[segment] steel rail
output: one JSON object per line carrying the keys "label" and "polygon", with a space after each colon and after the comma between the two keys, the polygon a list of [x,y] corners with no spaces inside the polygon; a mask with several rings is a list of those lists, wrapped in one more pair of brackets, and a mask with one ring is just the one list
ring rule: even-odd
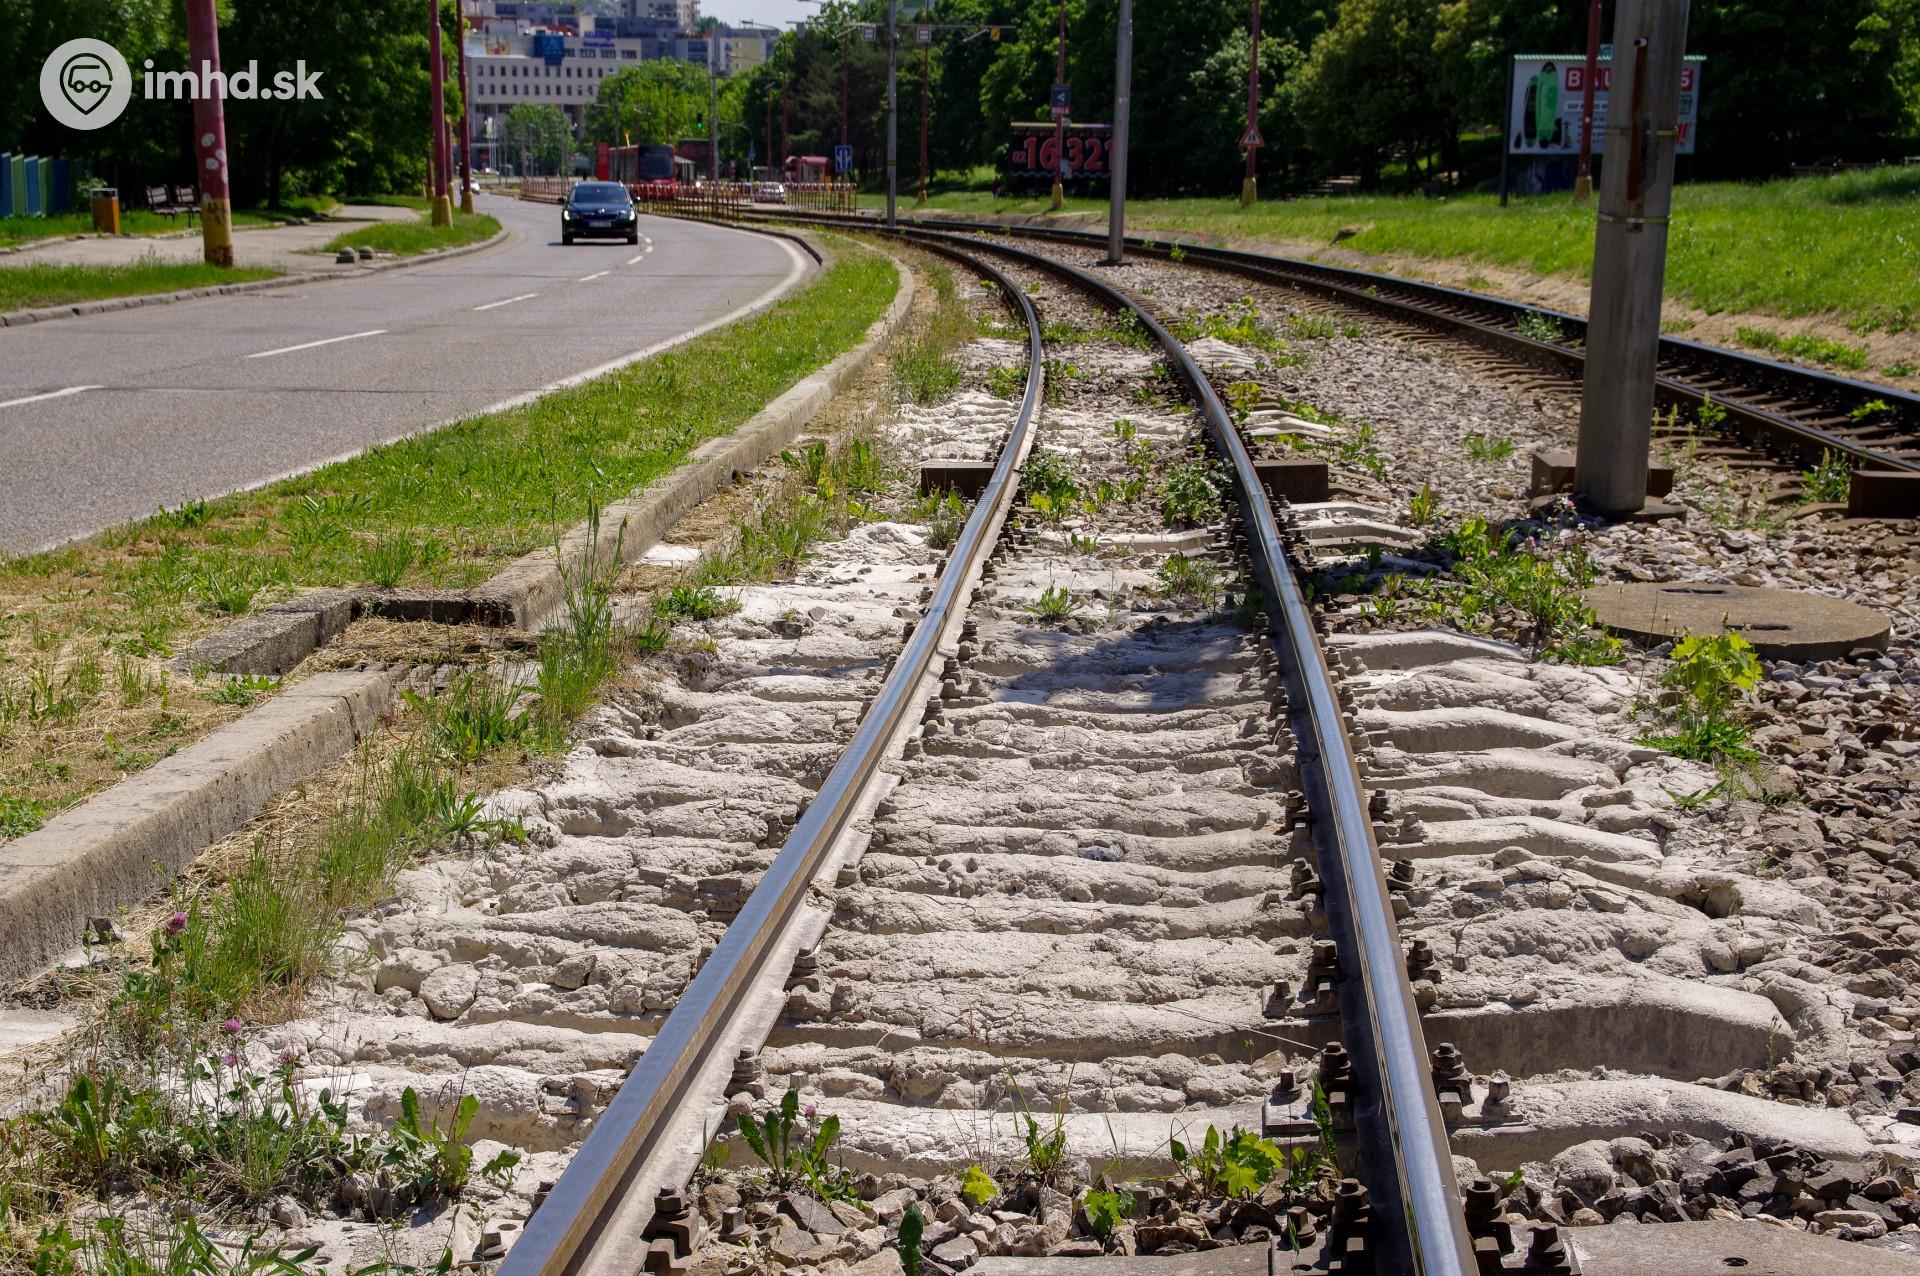
{"label": "steel rail", "polygon": [[[1364,1040],[1349,1032],[1348,1051],[1378,1108],[1377,1136],[1387,1163],[1372,1179],[1376,1215],[1399,1221],[1382,1235],[1374,1269],[1430,1276],[1470,1276],[1478,1270],[1455,1179],[1450,1145],[1431,1079],[1424,1035],[1409,981],[1364,789],[1333,684],[1304,595],[1293,574],[1279,526],[1248,451],[1223,403],[1182,343],[1124,293],[1083,270],[1007,244],[971,244],[1070,280],[1117,310],[1130,313],[1164,350],[1200,406],[1215,444],[1231,464],[1253,555],[1280,638],[1293,729],[1314,820],[1312,828],[1322,874],[1348,907],[1329,911],[1348,938],[1341,946],[1353,966],[1343,984],[1343,1002],[1356,1002],[1360,1015],[1344,1015],[1346,1022],[1366,1024]],[[902,232],[916,244],[954,240],[908,229]]]}
{"label": "steel rail", "polygon": [[885,748],[919,701],[918,689],[936,657],[938,643],[994,535],[1017,487],[1016,469],[1033,434],[1044,372],[1038,316],[1025,293],[989,262],[967,261],[991,279],[1027,325],[1030,366],[1019,414],[991,477],[958,539],[921,618],[848,746],[710,956],[680,998],[503,1262],[499,1276],[558,1276],[579,1270],[620,1202],[619,1193],[661,1143],[746,998],[767,972],[767,963],[834,845],[849,825],[885,757]]}
{"label": "steel rail", "polygon": [[[1660,402],[1698,408],[1709,399],[1727,414],[1729,425],[1773,448],[1812,462],[1829,449],[1865,467],[1920,472],[1920,394],[1674,337],[1662,336],[1656,389]],[[1472,292],[1345,267],[1247,251],[1176,242],[1172,237],[1127,236],[1131,249],[1165,259],[1178,247],[1183,260],[1326,295],[1347,306],[1426,326],[1457,330],[1477,341],[1577,379],[1583,374],[1586,318]],[[923,217],[909,227],[970,235],[994,234],[1101,250],[1106,242],[1102,234],[1062,227],[1011,226]],[[1750,400],[1761,395],[1794,399],[1792,409],[1837,421],[1878,401],[1887,405],[1861,433],[1897,433],[1902,454]],[[1530,338],[1518,330],[1519,319],[1528,312],[1552,318],[1567,336],[1558,342]],[[871,219],[855,216],[815,216],[823,224],[872,226]],[[776,220],[801,220],[794,215],[757,214]]]}

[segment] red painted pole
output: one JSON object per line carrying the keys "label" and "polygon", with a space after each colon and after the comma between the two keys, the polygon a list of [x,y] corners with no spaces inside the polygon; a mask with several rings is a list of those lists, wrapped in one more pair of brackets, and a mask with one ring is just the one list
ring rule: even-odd
{"label": "red painted pole", "polygon": [[842,146],[848,145],[849,141],[850,50],[852,39],[843,37],[843,70],[839,141]]}
{"label": "red painted pole", "polygon": [[[235,264],[231,233],[231,200],[224,121],[224,93],[204,92],[196,94],[193,105],[197,184],[200,191],[204,257],[207,263],[230,268]],[[186,0],[190,69],[201,74],[203,89],[212,84],[212,75],[220,71],[217,17],[214,0]]]}
{"label": "red painted pole", "polygon": [[435,226],[450,226],[452,221],[448,183],[447,128],[445,114],[445,68],[443,55],[440,0],[430,0],[430,102],[432,149],[432,221]]}
{"label": "red painted pole", "polygon": [[1578,170],[1573,195],[1575,203],[1583,203],[1591,196],[1591,154],[1595,109],[1596,79],[1602,20],[1602,0],[1591,0],[1589,15]]}
{"label": "red painted pole", "polygon": [[[1243,136],[1243,142],[1250,142],[1257,131],[1259,82],[1258,60],[1260,36],[1260,0],[1252,0],[1250,64],[1248,89],[1247,134]],[[1243,205],[1251,204],[1257,200],[1257,176],[1256,167],[1257,147],[1245,145],[1246,168],[1241,199]]]}
{"label": "red painted pole", "polygon": [[461,113],[458,131],[460,155],[461,192],[460,205],[462,212],[470,214],[474,212],[472,170],[471,121],[472,112],[469,71],[465,53],[465,40],[467,32],[465,9],[466,0],[456,0],[459,16],[457,27],[459,32],[458,65],[460,81]]}

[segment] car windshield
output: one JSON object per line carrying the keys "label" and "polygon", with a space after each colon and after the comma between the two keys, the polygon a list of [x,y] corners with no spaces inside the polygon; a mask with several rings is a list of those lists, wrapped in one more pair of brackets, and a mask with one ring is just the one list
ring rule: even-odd
{"label": "car windshield", "polygon": [[625,204],[629,202],[627,192],[623,186],[613,183],[585,183],[574,188],[571,197],[572,202],[578,204]]}

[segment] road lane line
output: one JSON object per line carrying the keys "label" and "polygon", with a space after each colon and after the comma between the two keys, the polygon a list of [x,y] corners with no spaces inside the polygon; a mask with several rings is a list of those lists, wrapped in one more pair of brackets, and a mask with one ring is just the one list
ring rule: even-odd
{"label": "road lane line", "polygon": [[275,356],[372,336],[385,334],[388,330],[380,329],[350,334],[247,355],[246,357],[255,359]]}
{"label": "road lane line", "polygon": [[638,263],[644,260],[645,255],[644,252],[627,260],[624,264],[630,266]]}
{"label": "road lane line", "polygon": [[24,405],[71,396],[91,390],[105,388],[98,385],[80,385],[46,393],[8,400],[0,403],[0,408]]}
{"label": "road lane line", "polygon": [[539,293],[524,294],[503,300],[477,306],[472,309],[476,312],[486,311],[496,308],[505,306],[536,297]]}
{"label": "road lane line", "polygon": [[576,282],[590,282],[606,275],[611,272],[603,270],[582,278]]}

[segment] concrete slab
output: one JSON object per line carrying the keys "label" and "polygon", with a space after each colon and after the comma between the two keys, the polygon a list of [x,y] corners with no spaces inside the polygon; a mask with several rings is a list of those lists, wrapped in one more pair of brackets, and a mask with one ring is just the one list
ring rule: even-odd
{"label": "concrete slab", "polygon": [[971,1270],[981,1276],[1257,1276],[1268,1274],[1271,1247],[1261,1244],[1234,1246],[1198,1253],[1145,1257],[1074,1258],[1070,1257],[992,1257],[980,1259]]}
{"label": "concrete slab", "polygon": [[1605,585],[1585,591],[1583,598],[1595,611],[1601,624],[1618,634],[1655,641],[1693,634],[1711,635],[1732,631],[1746,638],[1761,656],[1802,662],[1840,658],[1857,648],[1885,650],[1890,632],[1889,620],[1870,608],[1820,595],[1792,590],[1705,583],[1653,582]]}
{"label": "concrete slab", "polygon": [[1920,1257],[1829,1237],[1812,1235],[1794,1228],[1744,1222],[1718,1221],[1561,1229],[1561,1235],[1577,1257],[1581,1276],[1722,1276],[1733,1270],[1744,1276],[1894,1276],[1920,1276]]}

